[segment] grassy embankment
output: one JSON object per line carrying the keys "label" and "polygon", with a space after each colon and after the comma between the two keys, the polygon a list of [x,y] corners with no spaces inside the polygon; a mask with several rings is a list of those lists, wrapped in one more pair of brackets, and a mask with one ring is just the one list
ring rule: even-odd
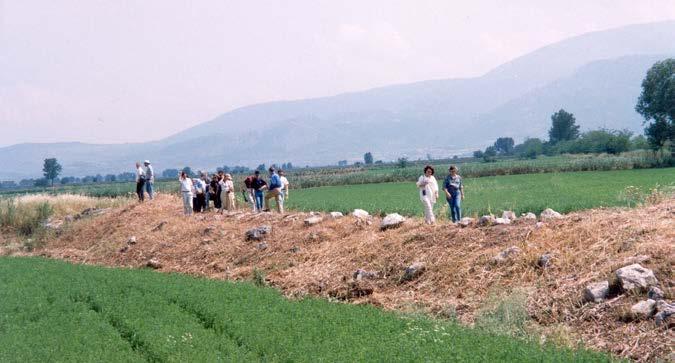
{"label": "grassy embankment", "polygon": [[520,362],[607,361],[608,356],[583,350],[571,351],[491,334],[459,326],[451,322],[396,315],[368,306],[354,306],[313,299],[290,301],[283,298],[277,291],[244,283],[233,283],[137,270],[125,270],[76,265],[34,258],[5,258],[0,258],[0,341],[0,361],[332,361],[516,361]]}

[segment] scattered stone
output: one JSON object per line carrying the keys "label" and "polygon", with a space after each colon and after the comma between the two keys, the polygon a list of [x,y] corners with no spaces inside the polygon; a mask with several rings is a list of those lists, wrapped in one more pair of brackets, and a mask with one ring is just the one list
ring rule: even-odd
{"label": "scattered stone", "polygon": [[257,241],[264,239],[267,235],[271,234],[272,228],[272,227],[267,225],[263,225],[249,230],[245,233],[246,240],[259,240]]}
{"label": "scattered stone", "polygon": [[330,217],[334,219],[338,219],[343,217],[344,216],[342,212],[339,212],[335,211],[330,213]]}
{"label": "scattered stone", "polygon": [[259,242],[256,247],[257,249],[262,251],[267,249],[268,248],[268,244],[265,242]]}
{"label": "scattered stone", "polygon": [[537,262],[537,266],[543,269],[545,269],[551,266],[551,260],[553,259],[553,255],[549,253],[545,253],[538,258]]}
{"label": "scattered stone", "polygon": [[154,232],[162,230],[168,222],[166,221],[161,221],[157,226],[152,229]]}
{"label": "scattered stone", "polygon": [[366,219],[370,218],[370,214],[366,211],[361,209],[355,209],[352,213],[352,214],[355,218],[362,219]]}
{"label": "scattered stone", "polygon": [[549,208],[547,208],[540,214],[540,218],[543,220],[550,219],[558,219],[562,218],[562,215],[559,213]]}
{"label": "scattered stone", "polygon": [[321,222],[324,219],[320,216],[314,215],[304,220],[304,224],[307,226],[310,226],[315,225]]}
{"label": "scattered stone", "polygon": [[622,291],[626,291],[636,289],[641,291],[645,291],[650,287],[656,285],[658,282],[652,270],[645,268],[638,264],[634,264],[618,269],[615,273]]}
{"label": "scattered stone", "polygon": [[61,220],[53,219],[49,219],[41,224],[44,229],[48,230],[59,231],[63,225],[63,221]]}
{"label": "scattered stone", "polygon": [[655,286],[653,286],[649,288],[648,294],[648,298],[656,301],[663,300],[664,298],[664,292],[659,288]]}
{"label": "scattered stone", "polygon": [[155,269],[160,269],[162,266],[161,262],[158,259],[154,258],[153,258],[148,261],[147,260],[146,266]]}
{"label": "scattered stone", "polygon": [[523,213],[520,218],[522,219],[529,220],[536,220],[537,218],[535,214],[531,212],[527,212],[529,213]]}
{"label": "scattered stone", "polygon": [[129,250],[129,246],[127,245],[123,247],[119,250],[120,253],[124,253],[128,251]]}
{"label": "scattered stone", "polygon": [[208,227],[206,227],[203,231],[203,235],[207,235],[211,234],[214,230],[214,227],[210,226]]}
{"label": "scattered stone", "polygon": [[675,304],[668,303],[664,300],[660,300],[656,302],[656,313],[654,318],[657,326],[665,324],[671,329],[675,322],[673,318],[672,320],[672,315],[675,314]]}
{"label": "scattered stone", "polygon": [[94,216],[103,214],[107,212],[110,208],[88,208],[84,210],[75,218],[78,219],[87,216]]}
{"label": "scattered stone", "polygon": [[494,220],[494,224],[497,225],[507,225],[511,223],[511,221],[510,219],[500,218],[495,218]]}
{"label": "scattered stone", "polygon": [[521,253],[521,249],[515,246],[511,246],[493,257],[493,262],[498,264],[503,263],[507,261],[512,259]]}
{"label": "scattered stone", "polygon": [[377,277],[377,273],[367,271],[362,269],[358,269],[353,275],[353,279],[358,281],[359,280],[367,279],[369,280],[376,279]]}
{"label": "scattered stone", "polygon": [[321,213],[320,212],[310,211],[309,214],[309,216],[321,216]]}
{"label": "scattered stone", "polygon": [[137,243],[136,236],[132,236],[128,239],[127,244],[132,245],[136,244]]}
{"label": "scattered stone", "polygon": [[651,317],[655,312],[655,308],[656,302],[650,298],[649,300],[641,301],[635,304],[631,308],[631,313],[635,319],[647,319]]}
{"label": "scattered stone", "polygon": [[535,228],[538,229],[545,227],[545,223],[543,222],[538,222],[535,224]]}
{"label": "scattered stone", "polygon": [[383,230],[394,228],[398,227],[405,222],[405,218],[399,214],[397,213],[391,213],[393,214],[389,214],[383,218],[380,225],[380,229]]}
{"label": "scattered stone", "polygon": [[502,216],[501,218],[513,221],[517,220],[517,218],[516,214],[512,211],[503,211]]}
{"label": "scattered stone", "polygon": [[288,251],[292,253],[296,253],[300,252],[301,248],[297,246],[294,246]]}
{"label": "scattered stone", "polygon": [[584,301],[590,302],[594,302],[598,303],[603,301],[607,297],[609,293],[609,282],[605,280],[606,281],[597,282],[589,284],[584,290]]}
{"label": "scattered stone", "polygon": [[71,215],[67,215],[64,217],[64,221],[68,223],[70,223],[74,221],[74,217]]}
{"label": "scattered stone", "polygon": [[406,268],[400,280],[402,282],[410,281],[418,277],[424,272],[426,268],[424,264],[420,262],[416,262]]}
{"label": "scattered stone", "polygon": [[495,217],[492,215],[485,215],[479,218],[478,224],[481,226],[489,226],[495,223]]}
{"label": "scattered stone", "polygon": [[459,225],[462,227],[467,227],[474,223],[475,221],[475,219],[474,218],[466,217],[464,218],[463,218],[459,221]]}

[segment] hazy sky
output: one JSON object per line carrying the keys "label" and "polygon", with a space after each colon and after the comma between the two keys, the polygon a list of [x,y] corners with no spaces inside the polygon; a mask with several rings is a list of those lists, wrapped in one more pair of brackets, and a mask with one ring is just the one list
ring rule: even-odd
{"label": "hazy sky", "polygon": [[237,107],[265,101],[323,96],[397,83],[430,79],[477,76],[506,61],[550,43],[583,33],[637,23],[675,19],[675,0],[455,1],[383,1],[309,0],[260,1],[88,0],[0,0],[0,146],[23,142],[81,141],[111,143],[155,140],[210,119]]}

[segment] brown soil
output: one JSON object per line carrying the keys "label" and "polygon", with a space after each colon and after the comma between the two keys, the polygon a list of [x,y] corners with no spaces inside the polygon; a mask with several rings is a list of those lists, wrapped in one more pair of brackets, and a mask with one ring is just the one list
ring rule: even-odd
{"label": "brown soil", "polygon": [[[506,226],[460,228],[446,223],[427,227],[420,219],[409,219],[399,228],[380,232],[378,217],[367,223],[349,216],[335,220],[325,216],[324,222],[306,227],[303,221],[308,215],[303,213],[275,214],[252,214],[243,211],[227,215],[209,213],[183,218],[180,202],[175,196],[161,195],[153,201],[116,208],[100,216],[82,219],[66,225],[60,235],[51,239],[35,254],[82,263],[134,267],[145,266],[152,257],[161,263],[160,270],[180,272],[220,279],[251,279],[254,268],[264,272],[267,281],[290,297],[310,295],[334,298],[399,310],[417,309],[441,315],[453,310],[462,322],[470,324],[487,301],[517,291],[526,291],[528,298],[528,310],[536,333],[547,339],[574,346],[580,341],[586,346],[640,361],[672,358],[673,328],[655,326],[654,321],[627,321],[625,312],[634,303],[647,297],[634,294],[619,295],[599,304],[581,302],[582,289],[589,283],[611,278],[616,269],[635,262],[653,270],[669,300],[673,298],[673,265],[675,261],[675,197],[659,204],[635,209],[599,209],[570,214],[537,227],[534,221],[522,221]],[[272,226],[272,234],[265,239],[267,249],[259,249],[257,241],[246,241],[244,235],[247,230],[264,224]],[[412,281],[400,282],[404,268],[415,262],[424,262],[426,270]],[[512,245],[523,251],[507,263],[495,264],[491,258]],[[357,268],[376,273],[376,279],[353,282],[353,275]],[[543,270],[536,261],[544,252],[553,254],[552,266]],[[136,237],[137,243],[126,247],[131,235]]]}

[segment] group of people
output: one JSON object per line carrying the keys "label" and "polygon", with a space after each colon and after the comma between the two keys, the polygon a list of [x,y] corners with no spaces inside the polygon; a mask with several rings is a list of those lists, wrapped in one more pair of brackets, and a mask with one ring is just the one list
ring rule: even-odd
{"label": "group of people", "polygon": [[[416,184],[419,190],[420,198],[424,207],[425,221],[428,224],[435,224],[435,216],[433,210],[434,205],[439,197],[439,187],[437,181],[434,176],[435,170],[431,165],[426,165],[423,170],[423,175],[420,176]],[[448,174],[445,178],[443,184],[443,190],[450,209],[451,218],[454,223],[458,223],[461,219],[461,201],[464,200],[464,188],[461,176],[458,173],[458,168],[453,165],[449,167]]]}
{"label": "group of people", "polygon": [[135,166],[136,172],[136,193],[138,197],[139,202],[143,202],[145,199],[145,192],[147,192],[149,199],[152,200],[154,192],[154,182],[155,176],[153,168],[149,160],[145,160],[142,167],[140,162],[136,162]]}
{"label": "group of people", "polygon": [[[207,173],[201,173],[200,178],[192,178],[183,171],[179,174],[180,187],[185,215],[203,212],[211,208],[211,203],[218,212],[231,211],[236,209],[235,186],[231,175],[222,171],[209,177]],[[271,167],[269,171],[269,185],[264,179],[258,170],[244,179],[241,191],[243,200],[251,207],[253,212],[270,211],[270,199],[275,199],[276,208],[279,213],[284,213],[284,201],[288,199],[290,185],[283,171]]]}

